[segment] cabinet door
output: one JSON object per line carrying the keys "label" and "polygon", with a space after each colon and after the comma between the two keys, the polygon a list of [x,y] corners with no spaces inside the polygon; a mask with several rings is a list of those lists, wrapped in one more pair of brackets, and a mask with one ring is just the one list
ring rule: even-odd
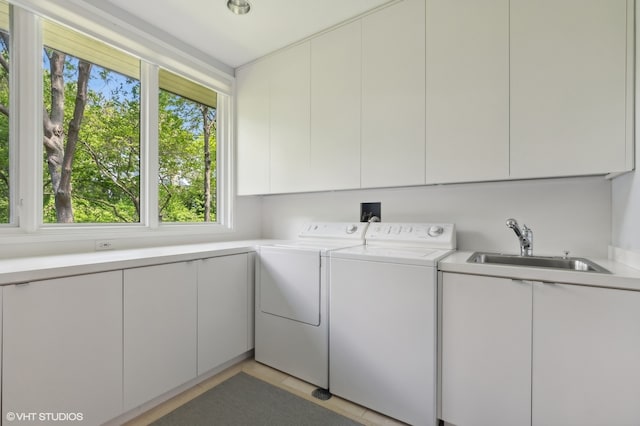
{"label": "cabinet door", "polygon": [[508,279],[450,273],[443,273],[442,290],[442,347],[441,360],[442,387],[441,414],[444,421],[457,425],[529,425],[531,420],[531,341],[532,287],[530,283]]}
{"label": "cabinet door", "polygon": [[268,61],[262,61],[237,70],[236,74],[237,126],[237,191],[239,195],[256,194],[264,194],[269,192],[269,68]]}
{"label": "cabinet door", "polygon": [[360,139],[361,83],[361,22],[357,21],[314,38],[311,42],[311,149],[310,153],[311,169],[311,190],[326,190],[356,188],[360,188]]}
{"label": "cabinet door", "polygon": [[124,403],[127,411],[196,377],[197,319],[197,292],[196,269],[194,262],[184,262],[142,268],[128,269],[124,271]]}
{"label": "cabinet door", "polygon": [[406,0],[362,18],[362,120],[361,181],[362,187],[379,187],[424,184],[425,178],[425,0]]}
{"label": "cabinet door", "polygon": [[[7,413],[82,413],[82,423],[98,425],[122,413],[122,271],[108,272],[42,281],[4,287],[2,407],[4,420]],[[37,416],[32,423],[43,423]]]}
{"label": "cabinet door", "polygon": [[640,424],[640,300],[640,292],[566,285],[535,283],[534,287],[533,336],[533,388],[532,403],[533,425],[546,426],[635,425]]}
{"label": "cabinet door", "polygon": [[248,272],[248,254],[242,254],[205,259],[198,264],[198,375],[202,374],[220,365],[249,350],[252,345],[249,333],[250,301],[249,287],[250,283]]}
{"label": "cabinet door", "polygon": [[427,0],[426,51],[426,183],[504,179],[509,177],[509,0],[464,0],[460,1],[440,0]]}
{"label": "cabinet door", "polygon": [[268,58],[271,68],[269,107],[270,119],[270,192],[276,193],[306,191],[309,186],[310,175],[309,171],[310,165],[310,43],[306,42],[287,49]]}
{"label": "cabinet door", "polygon": [[633,26],[629,19],[626,0],[511,0],[511,24],[511,177],[529,177],[592,174],[630,169],[627,156],[632,156],[631,127],[627,109],[633,73],[628,68],[633,62],[627,51],[632,42],[628,37],[633,31]]}
{"label": "cabinet door", "polygon": [[[0,290],[0,342],[4,341],[3,340],[3,302],[4,292],[6,287],[2,287]],[[0,426],[2,423],[2,419],[5,418],[5,412],[2,408],[0,403],[0,413],[3,417],[0,417]],[[1,396],[2,383],[5,383],[2,379],[2,368],[0,367],[0,394]],[[3,359],[2,352],[0,349],[0,366],[3,366]]]}

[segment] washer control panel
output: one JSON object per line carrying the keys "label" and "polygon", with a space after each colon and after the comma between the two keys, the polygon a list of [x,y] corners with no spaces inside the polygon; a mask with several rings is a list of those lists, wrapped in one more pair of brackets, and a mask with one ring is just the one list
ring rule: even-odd
{"label": "washer control panel", "polygon": [[302,238],[326,238],[363,240],[368,223],[352,222],[313,222],[304,225],[298,236]]}
{"label": "washer control panel", "polygon": [[365,235],[365,240],[369,243],[384,243],[400,245],[415,245],[427,247],[447,249],[456,249],[456,242],[455,225],[451,223],[380,223],[371,223]]}

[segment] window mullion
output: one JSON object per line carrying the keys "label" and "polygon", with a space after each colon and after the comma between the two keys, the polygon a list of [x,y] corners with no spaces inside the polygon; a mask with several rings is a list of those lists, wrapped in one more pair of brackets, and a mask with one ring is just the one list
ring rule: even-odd
{"label": "window mullion", "polygon": [[233,146],[231,143],[234,137],[233,132],[232,118],[230,112],[232,110],[231,101],[231,97],[226,95],[218,95],[218,115],[217,156],[218,160],[216,169],[218,186],[217,184],[218,209],[217,207],[218,222],[224,224],[231,229],[234,227],[233,218],[233,214],[235,187],[234,170],[235,158]]}
{"label": "window mullion", "polygon": [[11,127],[16,155],[12,164],[14,174],[18,179],[18,196],[14,198],[13,208],[18,212],[17,220],[21,229],[27,232],[35,232],[42,222],[42,162],[43,148],[42,141],[43,135],[42,112],[42,46],[41,21],[35,14],[15,6],[12,15],[12,32],[11,39],[12,47],[11,76],[14,89],[11,93],[13,110]]}
{"label": "window mullion", "polygon": [[157,66],[141,61],[141,136],[140,156],[141,214],[141,222],[145,224],[150,228],[155,229],[159,227],[158,196],[158,144],[159,136],[158,113],[158,92],[159,82]]}

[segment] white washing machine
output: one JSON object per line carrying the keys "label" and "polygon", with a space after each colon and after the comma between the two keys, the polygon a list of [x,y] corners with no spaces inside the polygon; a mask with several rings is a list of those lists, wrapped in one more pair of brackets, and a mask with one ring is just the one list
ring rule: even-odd
{"label": "white washing machine", "polygon": [[330,252],[330,393],[337,395],[412,425],[436,425],[437,353],[437,262],[456,248],[455,225],[446,223],[371,223],[365,235],[366,245]]}
{"label": "white washing machine", "polygon": [[310,223],[303,228],[297,240],[260,246],[257,251],[256,278],[255,343],[255,360],[285,372],[324,389],[328,388],[328,268],[327,254],[332,250],[364,244],[364,236],[368,223]]}

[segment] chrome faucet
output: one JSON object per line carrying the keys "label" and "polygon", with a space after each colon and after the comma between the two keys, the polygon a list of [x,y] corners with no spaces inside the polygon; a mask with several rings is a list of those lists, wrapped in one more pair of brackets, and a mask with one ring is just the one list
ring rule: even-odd
{"label": "chrome faucet", "polygon": [[520,256],[533,256],[533,231],[524,224],[521,230],[516,220],[512,218],[506,220],[506,226],[512,229],[515,233],[519,240],[520,244]]}

